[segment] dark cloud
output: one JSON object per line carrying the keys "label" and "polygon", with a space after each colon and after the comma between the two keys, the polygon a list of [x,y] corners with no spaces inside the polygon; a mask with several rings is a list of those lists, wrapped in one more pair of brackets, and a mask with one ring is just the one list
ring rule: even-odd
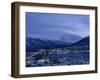
{"label": "dark cloud", "polygon": [[89,35],[89,15],[80,15],[64,14],[58,14],[42,13],[36,13],[26,12],[26,35],[29,36],[36,37],[34,36],[48,37],[48,36],[53,39],[56,39],[54,38],[58,39],[65,34],[69,33],[83,37]]}

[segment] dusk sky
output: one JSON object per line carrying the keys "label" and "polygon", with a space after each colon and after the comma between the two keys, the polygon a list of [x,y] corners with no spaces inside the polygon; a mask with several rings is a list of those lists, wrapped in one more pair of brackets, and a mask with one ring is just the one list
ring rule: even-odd
{"label": "dusk sky", "polygon": [[54,39],[55,41],[55,39],[58,40],[64,35],[69,34],[76,35],[81,37],[85,37],[89,35],[89,15],[77,15],[73,14],[75,15],[71,14],[59,14],[43,13],[38,13],[30,12],[26,12],[26,35],[27,37],[40,38]]}

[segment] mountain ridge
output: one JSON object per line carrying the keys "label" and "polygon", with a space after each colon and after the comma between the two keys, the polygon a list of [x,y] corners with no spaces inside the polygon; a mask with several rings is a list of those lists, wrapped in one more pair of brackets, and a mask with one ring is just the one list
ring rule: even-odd
{"label": "mountain ridge", "polygon": [[36,51],[40,49],[50,49],[57,48],[66,47],[72,44],[72,43],[62,41],[56,40],[44,40],[38,39],[26,38],[26,51]]}
{"label": "mountain ridge", "polygon": [[84,38],[83,38],[77,42],[73,44],[74,43],[71,43],[63,41],[55,40],[47,40],[35,39],[27,37],[26,40],[26,51],[28,52],[32,52],[37,51],[41,49],[47,49],[60,48],[70,47],[79,46],[89,46],[89,36],[88,36]]}
{"label": "mountain ridge", "polygon": [[86,46],[87,45],[88,47],[90,43],[89,42],[90,37],[88,36],[85,37],[79,41],[74,44],[71,45],[74,46]]}

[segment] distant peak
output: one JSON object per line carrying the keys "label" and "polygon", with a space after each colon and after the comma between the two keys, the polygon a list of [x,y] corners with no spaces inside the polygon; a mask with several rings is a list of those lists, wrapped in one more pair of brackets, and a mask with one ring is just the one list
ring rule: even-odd
{"label": "distant peak", "polygon": [[74,43],[82,39],[82,37],[72,34],[68,34],[70,33],[63,35],[60,39],[60,40],[69,42]]}

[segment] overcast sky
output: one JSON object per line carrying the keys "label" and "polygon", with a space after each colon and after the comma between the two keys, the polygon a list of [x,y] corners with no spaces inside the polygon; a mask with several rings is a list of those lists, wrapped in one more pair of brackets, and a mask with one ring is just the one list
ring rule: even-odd
{"label": "overcast sky", "polygon": [[59,14],[43,13],[38,13],[26,12],[26,36],[29,37],[37,37],[35,38],[39,37],[44,38],[56,39],[60,39],[63,35],[70,34],[76,35],[81,37],[85,37],[89,35],[89,15],[80,15],[64,14]]}

